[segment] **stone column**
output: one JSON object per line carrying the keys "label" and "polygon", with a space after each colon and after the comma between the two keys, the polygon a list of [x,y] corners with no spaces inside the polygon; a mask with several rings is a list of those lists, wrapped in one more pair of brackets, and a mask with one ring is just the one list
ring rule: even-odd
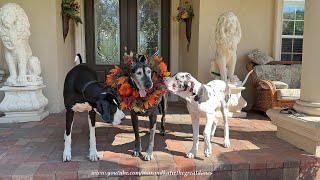
{"label": "stone column", "polygon": [[300,99],[296,101],[294,108],[298,111],[310,115],[316,116],[320,116],[320,85],[319,81],[320,67],[320,52],[319,54],[320,46],[320,34],[319,36],[320,28],[320,23],[316,23],[320,20],[320,0],[306,0],[305,3],[304,28],[303,56],[301,78],[301,92]]}

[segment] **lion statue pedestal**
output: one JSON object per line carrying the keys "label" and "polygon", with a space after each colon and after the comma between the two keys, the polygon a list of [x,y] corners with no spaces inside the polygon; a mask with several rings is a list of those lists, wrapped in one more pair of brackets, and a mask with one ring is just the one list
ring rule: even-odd
{"label": "lion statue pedestal", "polygon": [[[230,88],[231,92],[231,96],[228,103],[229,104],[228,108],[229,112],[228,117],[232,117],[243,118],[247,116],[247,113],[242,111],[243,108],[247,106],[247,104],[246,100],[242,97],[241,92],[241,91],[245,89],[245,87],[232,87]],[[215,111],[219,112],[217,114],[218,117],[222,117],[222,112],[221,114],[220,108],[216,108],[218,109]]]}
{"label": "lion statue pedestal", "polygon": [[30,30],[30,24],[27,16],[23,9],[19,5],[12,3],[6,3],[0,10],[0,37],[5,48],[5,58],[8,66],[9,76],[6,81],[4,87],[0,88],[5,94],[4,100],[0,104],[0,111],[4,112],[5,116],[0,118],[0,123],[19,122],[39,121],[48,116],[48,111],[44,109],[48,103],[48,99],[42,94],[42,89],[46,87],[43,83],[43,78],[40,77],[41,71],[40,61],[37,57],[32,56],[32,52],[28,41],[31,34]]}

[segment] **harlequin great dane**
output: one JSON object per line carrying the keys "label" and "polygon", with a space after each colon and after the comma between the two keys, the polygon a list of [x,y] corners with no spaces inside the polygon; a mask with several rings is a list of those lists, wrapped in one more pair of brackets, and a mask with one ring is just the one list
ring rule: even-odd
{"label": "harlequin great dane", "polygon": [[[148,108],[145,113],[135,112],[134,110],[130,110],[132,123],[135,135],[135,146],[133,151],[132,156],[136,157],[141,154],[141,140],[139,135],[138,116],[149,116],[150,125],[150,129],[148,147],[147,151],[143,158],[147,161],[151,161],[154,157],[153,155],[154,139],[156,127],[157,113],[157,107],[159,111],[162,115],[161,120],[161,126],[160,135],[163,136],[165,135],[165,131],[164,127],[165,121],[165,117],[167,106],[167,100],[164,94],[159,100],[157,106],[152,107]],[[130,84],[137,88],[139,91],[140,97],[146,97],[146,90],[153,88],[152,75],[152,71],[148,65],[147,60],[145,56],[139,56],[138,60],[133,62],[130,71]]]}
{"label": "harlequin great dane", "polygon": [[95,71],[90,68],[85,64],[81,64],[82,62],[81,57],[78,53],[77,57],[80,59],[80,64],[76,66],[71,70],[70,70],[65,79],[64,86],[63,97],[64,95],[64,102],[66,110],[66,129],[64,137],[65,142],[64,143],[63,161],[70,161],[72,156],[71,155],[71,134],[73,122],[74,112],[81,112],[88,111],[88,119],[90,134],[89,141],[90,145],[89,150],[89,159],[92,161],[97,161],[98,159],[96,145],[95,131],[96,113],[100,114],[105,122],[110,123],[114,125],[120,124],[122,120],[125,116],[123,112],[118,108],[119,104],[117,100],[115,92],[109,87],[104,87],[97,81],[97,77]]}
{"label": "harlequin great dane", "polygon": [[218,122],[215,116],[215,112],[216,108],[220,106],[223,117],[224,123],[224,147],[230,147],[229,132],[229,128],[227,118],[228,111],[227,106],[226,99],[230,98],[230,91],[228,85],[224,81],[218,80],[213,80],[206,84],[201,83],[192,77],[190,73],[181,72],[169,78],[166,78],[165,83],[169,91],[183,98],[187,101],[187,107],[192,119],[193,135],[193,146],[189,153],[185,154],[189,158],[194,158],[198,150],[199,138],[199,118],[204,115],[207,119],[207,120],[203,134],[205,144],[204,153],[206,157],[210,156],[212,152],[211,139],[214,135]]}

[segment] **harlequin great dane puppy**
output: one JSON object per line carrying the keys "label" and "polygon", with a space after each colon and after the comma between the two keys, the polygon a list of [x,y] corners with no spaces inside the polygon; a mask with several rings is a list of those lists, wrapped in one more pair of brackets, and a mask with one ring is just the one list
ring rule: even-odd
{"label": "harlequin great dane puppy", "polygon": [[[135,112],[134,110],[130,110],[132,123],[135,135],[135,146],[133,151],[132,156],[136,157],[141,154],[141,140],[139,135],[138,116],[149,116],[150,125],[149,142],[147,151],[143,158],[147,161],[151,161],[154,157],[153,155],[154,139],[156,127],[157,113],[157,107],[155,106],[147,109],[145,113]],[[146,90],[153,88],[153,83],[151,78],[152,74],[152,71],[148,65],[145,56],[139,56],[137,62],[133,62],[130,72],[130,80],[131,80],[130,84],[137,88],[139,91],[140,97],[146,96]],[[160,99],[157,106],[159,111],[162,115],[161,120],[161,126],[160,135],[163,136],[165,135],[164,122],[165,124],[165,117],[167,106],[167,100],[164,94]]]}
{"label": "harlequin great dane puppy", "polygon": [[108,123],[112,123],[114,125],[120,124],[122,119],[125,117],[124,113],[118,108],[119,104],[117,101],[116,95],[110,87],[102,87],[97,80],[95,71],[90,68],[86,65],[82,63],[81,57],[78,53],[77,57],[80,59],[80,64],[76,66],[71,70],[70,70],[65,79],[64,86],[63,97],[64,95],[64,102],[66,110],[66,129],[64,137],[65,142],[64,144],[63,161],[70,161],[72,156],[71,155],[71,134],[73,122],[74,112],[81,112],[88,111],[88,119],[90,134],[89,141],[90,145],[89,154],[89,159],[92,161],[97,161],[98,159],[96,146],[95,129],[95,121],[96,112],[101,115],[103,120]]}
{"label": "harlequin great dane puppy", "polygon": [[181,72],[169,78],[166,78],[165,83],[169,91],[183,98],[187,101],[187,107],[192,119],[193,135],[193,146],[189,153],[188,152],[186,156],[189,158],[194,158],[198,150],[199,138],[199,118],[204,115],[207,119],[207,120],[203,134],[205,144],[204,153],[206,157],[210,156],[212,152],[211,139],[214,135],[217,125],[217,120],[215,116],[215,112],[216,108],[220,106],[223,117],[224,123],[224,147],[230,147],[229,132],[229,128],[227,118],[228,111],[227,107],[226,98],[229,98],[230,94],[229,92],[229,88],[225,82],[220,80],[215,80],[211,81],[207,84],[203,84],[198,81],[189,74],[190,73]]}

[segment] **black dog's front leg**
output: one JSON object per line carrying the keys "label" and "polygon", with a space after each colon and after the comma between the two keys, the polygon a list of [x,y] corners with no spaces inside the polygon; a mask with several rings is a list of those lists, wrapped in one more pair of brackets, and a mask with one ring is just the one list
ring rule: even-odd
{"label": "black dog's front leg", "polygon": [[139,130],[138,117],[136,113],[132,111],[131,110],[131,115],[132,125],[134,130],[135,138],[135,145],[134,150],[132,154],[132,156],[137,157],[141,154],[141,140],[139,134]]}
{"label": "black dog's front leg", "polygon": [[167,99],[166,95],[163,95],[160,102],[158,106],[160,112],[162,116],[161,119],[161,127],[160,134],[161,136],[165,136],[166,135],[165,126],[165,118],[167,110]]}
{"label": "black dog's front leg", "polygon": [[151,113],[149,116],[150,124],[149,142],[148,148],[146,154],[145,156],[144,154],[144,160],[149,161],[153,159],[154,158],[153,155],[154,139],[155,134],[156,126],[157,115],[155,113]]}

